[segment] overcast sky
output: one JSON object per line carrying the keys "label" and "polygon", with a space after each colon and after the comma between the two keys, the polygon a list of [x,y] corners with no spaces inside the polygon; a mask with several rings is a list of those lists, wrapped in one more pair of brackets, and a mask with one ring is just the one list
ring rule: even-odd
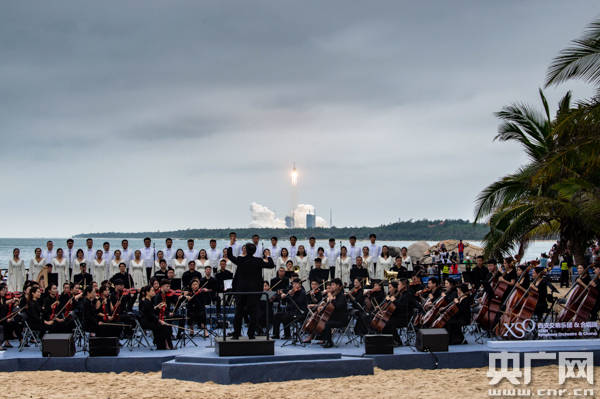
{"label": "overcast sky", "polygon": [[[162,230],[195,227],[249,226],[251,202],[262,204],[283,217],[291,205],[289,171],[294,160],[299,170],[299,202],[313,205],[327,221],[332,207],[334,225],[377,225],[410,218],[473,218],[474,198],[484,186],[527,161],[515,146],[492,141],[499,123],[492,114],[510,102],[523,101],[539,105],[537,93],[551,59],[600,12],[597,1],[378,1],[374,2],[322,1],[53,1],[33,2],[23,0],[0,3],[0,174],[0,237],[66,236],[84,232]],[[571,88],[578,99],[593,93],[583,84],[572,83],[547,91],[554,109],[559,96]]]}

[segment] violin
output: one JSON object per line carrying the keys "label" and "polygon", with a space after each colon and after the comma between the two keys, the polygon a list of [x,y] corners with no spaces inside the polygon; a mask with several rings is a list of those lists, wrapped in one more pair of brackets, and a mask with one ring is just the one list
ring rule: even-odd
{"label": "violin", "polygon": [[431,288],[427,287],[427,288],[422,289],[416,292],[415,295],[417,296],[421,296],[425,294],[427,294],[431,292]]}
{"label": "violin", "polygon": [[50,321],[54,320],[57,314],[56,311],[57,305],[58,307],[59,302],[57,299],[51,306],[51,310],[52,310],[50,318]]}

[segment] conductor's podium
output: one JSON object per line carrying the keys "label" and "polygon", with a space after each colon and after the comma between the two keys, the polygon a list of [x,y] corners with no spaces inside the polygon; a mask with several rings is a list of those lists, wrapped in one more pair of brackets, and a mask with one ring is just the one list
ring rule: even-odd
{"label": "conductor's podium", "polygon": [[254,339],[249,339],[246,337],[241,337],[235,340],[231,338],[224,339],[218,337],[215,341],[215,348],[217,355],[221,357],[240,356],[255,356],[274,355],[274,340],[268,339],[264,336],[258,336]]}

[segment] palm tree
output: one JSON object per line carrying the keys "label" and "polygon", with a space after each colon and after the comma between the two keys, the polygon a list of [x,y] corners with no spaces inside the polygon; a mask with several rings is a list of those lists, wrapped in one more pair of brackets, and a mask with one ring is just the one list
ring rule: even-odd
{"label": "palm tree", "polygon": [[[487,218],[491,229],[484,239],[486,251],[489,255],[500,256],[507,254],[517,249],[522,254],[529,240],[533,238],[558,233],[554,219],[545,212],[539,212],[547,202],[547,195],[551,182],[538,182],[539,171],[544,165],[544,161],[556,148],[554,129],[555,123],[551,116],[549,106],[542,89],[539,93],[543,107],[543,112],[524,104],[514,104],[503,108],[496,116],[503,120],[495,139],[501,141],[516,141],[523,147],[530,159],[529,164],[491,184],[482,191],[476,201],[475,223]],[[570,108],[571,93],[567,92],[559,103],[557,117],[566,114]]]}
{"label": "palm tree", "polygon": [[597,19],[587,26],[582,37],[572,41],[572,45],[562,50],[549,67],[546,78],[546,87],[564,82],[571,79],[582,79],[590,83],[600,87],[600,19]]}

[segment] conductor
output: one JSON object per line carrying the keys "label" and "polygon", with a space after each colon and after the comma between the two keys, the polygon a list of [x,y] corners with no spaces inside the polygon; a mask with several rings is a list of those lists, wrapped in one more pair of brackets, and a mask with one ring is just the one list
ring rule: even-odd
{"label": "conductor", "polygon": [[[258,292],[262,291],[263,282],[262,273],[263,268],[275,269],[275,265],[270,257],[261,258],[253,257],[257,247],[251,243],[245,244],[246,252],[245,256],[235,257],[230,246],[227,250],[227,254],[232,263],[236,264],[237,268],[233,280],[233,285],[232,287],[235,292]],[[247,295],[236,295],[236,310],[235,310],[233,339],[238,339],[241,333],[242,321],[245,315],[249,316],[248,338],[254,340],[256,325],[256,311],[259,300],[260,294],[251,294]]]}

